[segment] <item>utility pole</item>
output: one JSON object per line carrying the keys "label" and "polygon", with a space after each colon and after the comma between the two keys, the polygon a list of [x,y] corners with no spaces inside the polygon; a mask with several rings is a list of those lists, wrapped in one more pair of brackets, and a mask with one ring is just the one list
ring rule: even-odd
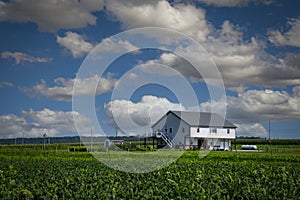
{"label": "utility pole", "polygon": [[91,141],[90,147],[92,153],[93,144],[93,140],[92,129],[92,125],[91,128],[91,140],[90,143]]}
{"label": "utility pole", "polygon": [[271,143],[271,132],[270,119],[269,121],[269,130],[268,128],[269,134],[269,143]]}
{"label": "utility pole", "polygon": [[24,130],[22,133],[22,146],[24,143]]}
{"label": "utility pole", "polygon": [[47,134],[45,133],[43,134],[44,140],[44,149],[45,151],[46,143],[46,138]]}

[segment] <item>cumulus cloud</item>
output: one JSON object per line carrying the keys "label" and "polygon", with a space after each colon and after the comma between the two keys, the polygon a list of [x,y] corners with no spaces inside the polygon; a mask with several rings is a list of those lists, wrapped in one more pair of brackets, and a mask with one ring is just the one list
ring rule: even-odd
{"label": "cumulus cloud", "polygon": [[290,19],[287,24],[290,28],[289,30],[285,32],[277,30],[273,30],[269,31],[269,38],[270,42],[274,43],[275,45],[292,46],[296,47],[300,47],[300,33],[299,35],[300,29],[300,19]]}
{"label": "cumulus cloud", "polygon": [[139,52],[138,47],[135,46],[128,41],[126,40],[118,40],[110,38],[106,38],[101,41],[103,48],[97,48],[95,52],[95,54],[97,54],[103,52],[113,52],[130,51],[134,51],[134,53],[138,53]]}
{"label": "cumulus cloud", "polygon": [[[115,85],[117,81],[110,76],[106,78],[97,76],[99,75],[94,75],[94,76],[87,78],[68,79],[62,78],[58,78],[54,80],[55,85],[51,87],[47,86],[46,82],[43,80],[32,88],[28,89],[28,88],[23,89],[24,93],[31,97],[42,95],[50,99],[61,101],[71,101],[73,95],[80,96],[99,95],[107,92],[112,90]],[[73,94],[73,87],[76,81],[77,86],[76,90]],[[96,89],[95,87],[95,83],[99,83]]]}
{"label": "cumulus cloud", "polygon": [[77,133],[74,124],[74,117],[76,117],[80,123],[79,125],[88,129],[90,124],[91,123],[89,119],[77,112],[73,111],[66,112],[62,111],[56,111],[45,108],[45,109],[38,111],[31,110],[22,112],[23,118],[12,114],[0,116],[0,138],[13,138],[25,136],[26,137],[42,137],[45,133],[49,136],[54,136],[58,134],[62,134],[67,132]]}
{"label": "cumulus cloud", "polygon": [[283,61],[285,65],[295,68],[298,68],[299,70],[300,66],[300,53],[288,53],[284,59]]}
{"label": "cumulus cloud", "polygon": [[[93,44],[89,42],[87,42],[85,37],[74,32],[67,32],[65,37],[63,37],[57,36],[57,42],[62,46],[66,49],[65,50],[70,52],[74,58],[77,58],[82,56],[90,52],[96,45]],[[99,47],[95,49],[96,50],[92,53],[97,56],[102,54],[100,53],[109,52],[134,51],[132,52],[137,53],[139,52],[138,48],[126,40],[114,40],[110,38],[106,38],[101,41],[102,48]]]}
{"label": "cumulus cloud", "polygon": [[9,114],[11,115],[4,115],[0,116],[0,125],[1,129],[0,130],[0,134],[1,138],[11,138],[19,136],[21,136],[23,131],[23,127],[27,126],[26,125],[26,122],[24,118],[19,117],[15,115]]}
{"label": "cumulus cloud", "polygon": [[[205,18],[205,12],[202,10],[192,5],[176,4],[171,4],[166,1],[156,1],[144,3],[140,2],[138,3],[134,1],[125,2],[109,1],[108,8],[124,26],[126,28],[145,26],[154,26],[171,28],[187,34],[198,41],[201,41],[201,45],[207,50],[212,59],[216,64],[221,74],[226,88],[240,92],[246,89],[248,85],[264,86],[279,86],[296,85],[300,84],[300,68],[295,66],[297,63],[297,58],[291,56],[281,59],[276,58],[265,51],[266,43],[253,37],[249,40],[244,40],[242,28],[225,20],[219,30],[209,25]],[[202,74],[197,73],[189,63],[169,53],[163,53],[160,58],[144,62],[143,71],[150,73],[157,73],[156,67],[150,68],[156,64],[160,64],[167,65],[175,69],[183,75],[193,81],[199,81],[203,80]],[[180,47],[174,51],[182,55],[187,55],[194,58],[198,63],[202,63],[203,70],[207,72],[206,76],[215,76],[209,73],[209,67],[205,68],[205,62],[211,58],[200,53],[192,45],[185,48]],[[205,0],[206,3],[217,4],[221,6],[238,6],[259,2],[253,1],[215,1]],[[191,15],[183,15],[185,9],[191,9],[190,14],[203,14],[200,21],[202,25],[193,25],[193,21],[184,19]],[[181,20],[188,24],[187,26],[181,26]],[[197,33],[201,33],[203,37],[197,37]],[[168,15],[159,17],[160,13]],[[262,2],[268,5],[271,1]],[[296,33],[296,27],[291,31]],[[163,71],[159,71],[160,75],[165,73]],[[164,12],[157,13],[163,8]],[[165,75],[170,76],[167,71]],[[204,35],[202,30],[206,30]],[[296,36],[300,34],[292,34]]]}
{"label": "cumulus cloud", "polygon": [[[187,78],[187,79],[194,80],[200,80],[201,76],[193,66],[188,62],[172,53],[167,52],[161,54],[158,59],[150,60],[149,60],[143,63],[141,62],[138,64],[141,65],[141,70],[146,73],[159,74],[159,75],[168,76],[177,76],[180,74]],[[157,67],[157,64],[161,64],[172,68],[177,71],[173,71],[171,70]]]}
{"label": "cumulus cloud", "polygon": [[221,0],[223,1],[215,0],[198,0],[198,2],[205,3],[203,4],[219,7],[238,7],[247,6],[251,0]]}
{"label": "cumulus cloud", "polygon": [[3,59],[7,59],[11,58],[15,60],[15,64],[21,64],[23,62],[40,63],[44,63],[52,61],[52,58],[46,58],[34,57],[25,53],[19,52],[13,52],[5,51],[1,53],[1,58]]}
{"label": "cumulus cloud", "polygon": [[[299,111],[295,109],[296,104],[300,102],[300,98],[292,95],[292,96],[284,93],[285,97],[282,97],[282,92],[270,91],[265,91],[249,91],[245,94],[238,97],[229,97],[225,103],[224,99],[217,102],[206,102],[202,103],[198,106],[192,107],[186,107],[178,103],[173,103],[166,99],[148,95],[142,97],[141,101],[135,103],[129,100],[114,100],[104,105],[106,115],[110,120],[110,125],[114,127],[118,127],[121,131],[133,133],[129,131],[145,133],[151,132],[151,126],[161,117],[170,110],[185,110],[194,111],[211,112],[211,107],[213,103],[214,109],[218,114],[218,109],[224,109],[224,103],[227,107],[227,119],[228,119],[238,126],[238,136],[252,136],[267,137],[267,130],[260,123],[267,120],[298,119],[300,116]],[[261,93],[260,95],[254,94],[250,94],[254,92]],[[287,102],[286,98],[290,98],[289,102]],[[295,87],[295,91],[300,89]]]}
{"label": "cumulus cloud", "polygon": [[67,32],[65,37],[63,37],[57,36],[57,42],[62,46],[68,51],[71,52],[72,56],[75,58],[77,58],[82,56],[85,54],[90,52],[94,47],[94,45],[86,41],[85,42],[85,37],[74,32]]}
{"label": "cumulus cloud", "polygon": [[300,118],[300,113],[299,104],[300,106],[299,86],[294,86],[292,95],[284,91],[277,91],[268,89],[262,90],[248,90],[241,93],[236,97],[232,96],[228,96],[225,102],[224,98],[219,101],[209,102],[205,102],[199,105],[201,110],[210,111],[211,106],[214,106],[214,108],[223,108],[219,105],[226,105],[227,109],[227,117],[232,120],[238,123],[257,123],[270,120],[292,120]]}
{"label": "cumulus cloud", "polygon": [[238,136],[244,136],[259,137],[263,137],[263,138],[268,136],[268,133],[266,129],[259,123],[237,123],[235,124],[238,128],[237,127],[237,132]]}
{"label": "cumulus cloud", "polygon": [[223,1],[217,0],[198,0],[198,2],[203,3],[210,6],[221,7],[243,7],[247,6],[251,3],[257,4],[261,3],[267,5],[269,5],[275,2],[274,0],[221,0]]}
{"label": "cumulus cloud", "polygon": [[[300,117],[299,104],[300,106],[300,99],[297,93],[294,93],[291,95],[284,91],[262,90],[249,90],[236,97],[232,97],[228,98],[228,111],[229,117],[237,120],[242,118],[248,121],[253,121],[255,122],[271,120],[284,120],[299,119]],[[296,89],[293,91],[296,92]]]}
{"label": "cumulus cloud", "polygon": [[167,1],[152,1],[151,3],[147,2],[144,3],[136,1],[117,1],[113,0],[111,1],[107,1],[106,7],[108,11],[120,21],[125,29],[132,28],[149,26],[158,27],[162,27],[177,30],[186,34],[200,41],[204,41],[209,33],[209,26],[206,21],[205,16],[205,11],[199,8],[197,8],[191,5],[177,4],[173,6]]}
{"label": "cumulus cloud", "polygon": [[4,81],[5,82],[0,82],[0,88],[5,87],[14,87],[14,84],[10,82]]}
{"label": "cumulus cloud", "polygon": [[135,103],[129,100],[114,100],[104,105],[105,110],[107,115],[111,121],[110,120],[110,125],[115,126],[124,131],[132,130],[137,131],[151,132],[151,125],[152,125],[169,110],[183,110],[187,109],[180,104],[171,102],[167,99],[149,95],[147,95],[142,97],[141,101]]}
{"label": "cumulus cloud", "polygon": [[[298,56],[276,57],[266,52],[266,42],[253,37],[248,40],[244,40],[243,28],[233,24],[229,21],[224,21],[220,29],[211,26],[205,17],[205,12],[201,9],[191,5],[177,3],[173,4],[166,1],[141,2],[131,1],[122,2],[118,1],[110,1],[106,8],[123,24],[124,28],[129,28],[145,26],[154,26],[170,28],[180,31],[187,34],[197,40],[207,51],[210,56],[210,58],[197,50],[194,46],[178,47],[175,52],[182,55],[187,55],[192,58],[197,62],[201,64],[202,68],[206,73],[204,78],[208,79],[215,76],[207,65],[208,60],[212,59],[215,63],[222,76],[225,86],[229,89],[240,92],[246,89],[249,85],[253,85],[266,87],[296,85],[300,85],[300,68],[297,66]],[[164,71],[157,72],[156,67],[150,68],[156,64],[160,64],[167,65],[175,69],[183,75],[193,81],[203,81],[203,75],[196,72],[190,64],[182,59],[175,56],[170,53],[163,53],[160,58],[144,62],[143,71],[150,73],[157,73],[164,74]],[[249,3],[259,3],[256,1],[218,1],[203,0],[207,3],[217,4],[221,6],[237,6],[245,5]],[[293,27],[289,33],[284,34],[291,41],[296,42],[298,39],[298,19],[292,22]],[[189,17],[196,19],[196,25]],[[268,5],[271,1],[262,1]],[[171,76],[167,72],[165,75]],[[183,15],[187,12],[189,14]],[[159,42],[163,43],[164,40]]]}
{"label": "cumulus cloud", "polygon": [[[178,47],[174,52],[194,59],[196,63],[199,63],[202,71],[206,72],[204,79],[214,77],[214,74],[210,73],[212,71],[210,67],[207,63],[211,59],[214,61],[222,76],[225,86],[229,89],[240,92],[246,89],[248,85],[265,86],[277,86],[296,85],[300,84],[300,68],[298,62],[299,58],[299,54],[288,54],[285,58],[279,59],[272,56],[264,51],[265,45],[264,43],[253,38],[249,41],[243,41],[243,34],[239,29],[239,27],[232,24],[228,21],[224,21],[221,30],[214,30],[214,35],[210,37],[204,42],[201,43],[208,52],[208,55],[200,52],[194,46]],[[150,68],[157,63],[172,67],[186,77],[194,81],[199,81],[203,80],[203,74],[197,73],[193,67],[187,62],[181,58],[169,52],[165,52],[157,59],[146,61],[143,70],[146,72],[157,73],[164,73]]]}
{"label": "cumulus cloud", "polygon": [[103,0],[84,0],[80,1],[74,0],[66,1],[62,0],[50,1],[20,0],[14,0],[11,2],[0,2],[0,21],[25,22],[33,22],[37,24],[40,31],[47,31],[54,32],[60,29],[82,28],[91,25],[95,25],[97,18],[92,13],[103,9]]}

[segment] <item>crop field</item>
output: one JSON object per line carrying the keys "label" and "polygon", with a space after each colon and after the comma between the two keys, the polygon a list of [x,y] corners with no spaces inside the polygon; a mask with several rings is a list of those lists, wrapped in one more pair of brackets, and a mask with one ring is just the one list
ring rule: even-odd
{"label": "crop field", "polygon": [[[24,145],[0,146],[0,199],[130,199],[299,199],[300,193],[300,145],[291,145],[262,145],[264,152],[226,152],[212,151],[203,157],[199,151],[187,151],[178,159],[166,167],[147,173],[128,173],[111,168],[100,162],[88,152],[73,152],[58,148],[50,148],[43,150]],[[175,152],[165,151],[160,154],[168,158]],[[98,152],[96,156],[103,157],[107,156],[107,152]],[[118,162],[123,163],[126,157]],[[144,156],[145,152],[138,155]]]}

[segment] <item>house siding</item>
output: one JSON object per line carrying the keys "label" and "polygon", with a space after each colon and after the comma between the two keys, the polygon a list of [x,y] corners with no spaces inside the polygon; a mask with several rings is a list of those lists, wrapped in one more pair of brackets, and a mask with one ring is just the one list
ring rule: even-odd
{"label": "house siding", "polygon": [[[184,141],[186,140],[186,137],[190,136],[190,129],[189,125],[172,113],[166,115],[152,127],[154,133],[161,132],[163,133],[173,140],[173,141],[176,145],[177,146],[184,145]],[[170,132],[170,129],[172,129],[172,132]]]}
{"label": "house siding", "polygon": [[[169,112],[165,115],[152,126],[153,133],[161,132],[168,136],[174,142],[176,147],[193,148],[209,149],[211,150],[215,148],[226,149],[231,149],[231,140],[236,138],[236,128],[233,124],[232,127],[212,127],[194,126],[189,124],[183,120],[177,115],[171,112]],[[165,143],[162,138],[158,138],[158,145],[162,147]]]}
{"label": "house siding", "polygon": [[[201,127],[192,127],[190,129],[190,135],[191,137],[204,138],[220,138],[231,139],[235,139],[235,129],[229,128],[215,128],[216,130],[216,132],[211,132],[211,130],[213,127],[210,128],[210,127],[205,128]],[[198,129],[199,128],[199,132],[197,131]],[[227,132],[229,129],[229,133]]]}

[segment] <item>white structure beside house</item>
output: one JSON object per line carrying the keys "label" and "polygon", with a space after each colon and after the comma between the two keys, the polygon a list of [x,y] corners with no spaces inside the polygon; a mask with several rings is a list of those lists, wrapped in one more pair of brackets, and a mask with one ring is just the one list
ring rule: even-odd
{"label": "white structure beside house", "polygon": [[236,139],[236,126],[227,120],[215,113],[197,112],[169,111],[161,118],[157,122],[152,125],[153,134],[157,139],[157,144],[159,148],[167,147],[178,148],[186,148],[184,149],[192,148],[207,149],[211,150],[215,149],[226,150],[231,150],[231,140]]}

